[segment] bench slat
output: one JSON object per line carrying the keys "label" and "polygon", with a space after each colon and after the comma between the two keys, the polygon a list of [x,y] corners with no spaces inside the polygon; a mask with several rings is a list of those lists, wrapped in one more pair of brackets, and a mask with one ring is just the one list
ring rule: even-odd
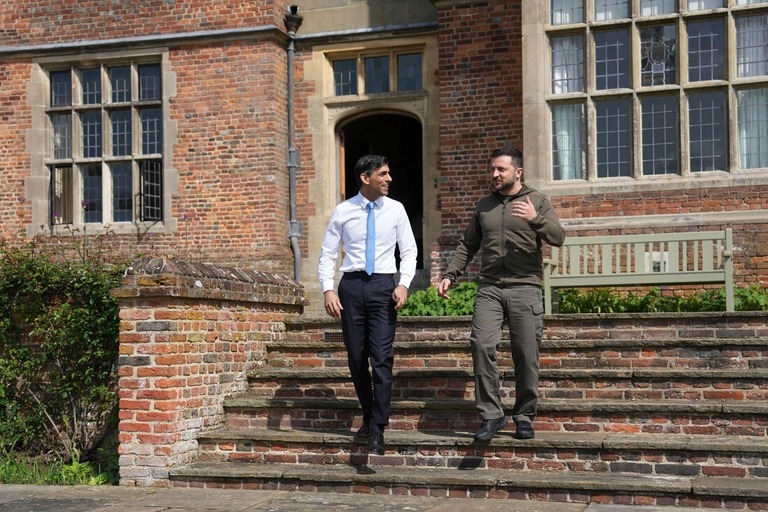
{"label": "bench slat", "polygon": [[[635,285],[725,283],[727,311],[734,311],[732,229],[719,231],[632,235],[619,235],[576,237],[568,237],[561,248],[552,247],[552,258],[545,261],[544,278],[545,311],[550,314],[552,289],[567,287],[628,286]],[[653,267],[657,260],[659,267]]]}

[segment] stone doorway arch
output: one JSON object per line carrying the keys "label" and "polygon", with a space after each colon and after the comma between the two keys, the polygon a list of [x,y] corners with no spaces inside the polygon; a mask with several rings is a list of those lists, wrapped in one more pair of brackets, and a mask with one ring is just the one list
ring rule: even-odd
{"label": "stone doorway arch", "polygon": [[393,180],[388,196],[403,203],[408,214],[419,249],[417,268],[423,274],[425,252],[423,227],[424,221],[424,185],[423,138],[421,122],[412,116],[396,113],[374,113],[355,117],[340,124],[337,129],[340,148],[339,164],[340,168],[341,200],[347,199],[359,193],[353,171],[356,160],[367,154],[381,154],[388,158]]}

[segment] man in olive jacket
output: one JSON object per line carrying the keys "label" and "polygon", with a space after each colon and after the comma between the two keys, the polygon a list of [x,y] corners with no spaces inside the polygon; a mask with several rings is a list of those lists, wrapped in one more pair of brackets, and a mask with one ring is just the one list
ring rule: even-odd
{"label": "man in olive jacket", "polygon": [[561,247],[565,239],[564,231],[548,196],[523,184],[523,154],[519,149],[508,146],[492,152],[490,169],[491,193],[480,200],[438,287],[439,296],[448,299],[447,291],[464,271],[477,252],[481,250],[481,266],[472,322],[471,340],[475,381],[475,401],[483,419],[482,425],[475,435],[475,440],[488,441],[501,429],[507,426],[507,420],[502,407],[499,376],[496,361],[496,350],[501,338],[503,322],[507,320],[511,338],[511,351],[515,369],[515,402],[511,416],[516,425],[515,438],[530,439],[534,437],[533,422],[536,416],[538,396],[539,351],[543,331],[542,268],[542,242]]}

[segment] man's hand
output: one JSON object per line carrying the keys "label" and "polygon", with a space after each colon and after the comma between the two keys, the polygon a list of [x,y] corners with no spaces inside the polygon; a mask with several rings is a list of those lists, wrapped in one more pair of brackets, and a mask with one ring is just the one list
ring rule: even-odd
{"label": "man's hand", "polygon": [[512,202],[511,206],[512,210],[511,214],[517,217],[521,218],[527,222],[531,222],[536,216],[537,212],[529,197],[526,195],[525,200],[521,200]]}
{"label": "man's hand", "polygon": [[444,278],[446,279],[441,280],[438,286],[438,295],[444,299],[450,300],[450,297],[447,293],[448,289],[450,288],[452,283],[450,279]]}
{"label": "man's hand", "polygon": [[406,301],[408,297],[408,288],[402,285],[398,285],[394,290],[392,294],[392,298],[395,303],[395,310],[398,311],[404,306]]}
{"label": "man's hand", "polygon": [[337,295],[333,290],[329,290],[324,293],[324,304],[327,314],[336,319],[340,318],[343,308]]}

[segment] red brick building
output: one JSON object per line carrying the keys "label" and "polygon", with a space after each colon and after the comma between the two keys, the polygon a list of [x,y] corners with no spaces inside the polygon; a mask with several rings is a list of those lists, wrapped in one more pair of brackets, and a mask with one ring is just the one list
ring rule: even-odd
{"label": "red brick building", "polygon": [[94,1],[73,5],[56,1],[6,0],[0,7],[0,221],[0,237],[10,243],[68,228],[93,234],[105,230],[128,256],[148,253],[287,274],[305,284],[308,298],[317,304],[316,266],[321,238],[332,207],[356,190],[347,170],[362,153],[379,152],[390,157],[394,180],[392,196],[406,203],[420,247],[418,286],[426,286],[440,272],[477,199],[486,192],[488,153],[508,140],[523,147],[527,182],[551,196],[570,235],[734,228],[737,283],[761,283],[768,261],[768,148],[768,39],[768,3],[743,0],[630,0],[615,2],[572,0],[471,1],[465,0],[296,0]]}

